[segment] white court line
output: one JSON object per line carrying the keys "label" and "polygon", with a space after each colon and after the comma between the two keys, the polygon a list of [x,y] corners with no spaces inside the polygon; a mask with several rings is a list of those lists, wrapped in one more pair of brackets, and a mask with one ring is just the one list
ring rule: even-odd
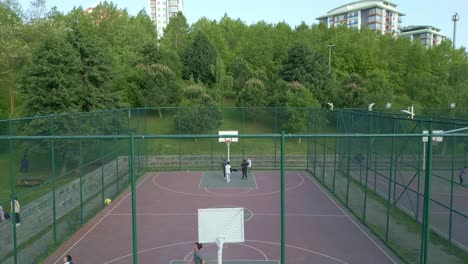
{"label": "white court line", "polygon": [[[235,195],[243,195],[248,193],[252,191],[252,188],[248,188],[246,191],[235,193]],[[225,194],[213,192],[208,190],[208,189],[206,186],[204,189],[207,193],[215,195],[225,195]],[[218,189],[222,189],[226,190],[227,189],[227,190],[238,189],[234,187],[230,188],[217,188]]]}
{"label": "white court line", "polygon": [[[340,263],[347,264],[351,264],[344,261],[322,253],[299,247],[294,246],[286,244],[285,246],[291,248],[304,251],[310,253],[314,254],[331,259],[336,261]],[[281,246],[281,244],[279,243],[265,241],[257,240],[245,240],[246,242],[250,242],[263,243],[272,245]]]}
{"label": "white court line", "polygon": [[[286,216],[296,216],[313,217],[346,217],[346,215],[342,214],[341,215],[331,214],[286,214]],[[255,216],[279,216],[282,214],[255,214]]]}
{"label": "white court line", "polygon": [[253,172],[251,172],[251,177],[253,177],[255,185],[255,189],[258,189],[258,186],[256,178]]}
{"label": "white court line", "polygon": [[[80,238],[69,248],[66,250],[64,251],[67,253],[63,253],[60,257],[54,264],[58,263],[58,262],[63,260],[64,256],[74,248],[77,244],[81,242],[87,234],[88,234],[98,225],[116,208],[131,194],[131,191],[129,191],[125,196],[121,198],[119,202],[108,212],[96,223]],[[147,177],[147,178],[140,182],[136,187],[137,188],[150,178],[151,178],[149,174]]]}
{"label": "white court line", "polygon": [[[225,243],[227,244],[238,245],[248,247],[253,249],[257,251],[261,254],[262,254],[266,261],[267,260],[268,262],[268,258],[267,256],[264,252],[257,248],[249,245],[237,243]],[[193,253],[193,251],[189,252],[185,257],[184,260],[188,260],[188,259]],[[263,259],[262,261],[264,261]]]}
{"label": "white court line", "polygon": [[322,187],[317,184],[315,184],[317,183],[313,180],[310,181],[319,188],[335,206],[344,213],[347,217],[363,234],[382,252],[394,263],[397,264],[397,262],[381,247],[355,222],[346,212],[346,211],[339,206],[330,196]]}
{"label": "white court line", "polygon": [[[199,214],[195,213],[176,213],[158,214],[145,213],[141,214],[136,214],[139,216],[196,216]],[[346,217],[346,215],[342,214],[343,215],[325,214],[286,214],[286,216],[295,216],[316,217]],[[253,216],[279,216],[282,214],[254,214],[251,209],[245,208],[243,209],[251,212],[252,217]],[[133,214],[129,213],[119,213],[115,214],[107,214],[110,216],[130,216]]]}
{"label": "white court line", "polygon": [[[211,194],[206,194],[192,193],[174,190],[169,188],[167,188],[159,184],[155,181],[160,175],[161,174],[157,174],[152,180],[153,184],[157,187],[161,189],[165,190],[169,192],[180,194],[196,196],[211,197],[215,196],[218,197],[220,196],[225,197],[246,197],[259,196],[270,195],[280,193],[280,190],[276,191],[262,193],[252,194],[239,195],[235,194],[219,194],[215,195]],[[298,184],[294,186],[287,188],[286,187],[286,191],[292,190],[297,188],[303,185],[305,181],[305,180],[303,176],[299,174],[295,174],[295,175],[300,177],[302,181]]]}
{"label": "white court line", "polygon": [[[254,260],[236,259],[230,259],[228,260],[223,260],[223,263],[230,262],[245,262],[243,263],[257,262],[264,263],[266,261],[271,263],[272,262],[279,264],[280,264],[280,261],[278,260]],[[191,260],[171,260],[170,264],[172,264],[178,262],[186,262]],[[193,254],[192,252],[191,254]]]}

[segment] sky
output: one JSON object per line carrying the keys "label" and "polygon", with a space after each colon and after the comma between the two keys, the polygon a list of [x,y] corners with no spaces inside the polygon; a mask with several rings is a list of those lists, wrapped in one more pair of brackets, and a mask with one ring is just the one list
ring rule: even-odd
{"label": "sky", "polygon": [[[214,20],[218,20],[226,14],[233,19],[240,19],[249,24],[263,20],[269,23],[287,22],[293,28],[303,21],[309,25],[317,23],[316,18],[339,6],[350,3],[356,0],[329,0],[325,1],[317,0],[184,0],[184,13],[190,25],[203,17]],[[403,18],[403,26],[418,25],[430,25],[441,29],[441,33],[452,40],[454,25],[452,18],[456,11],[460,17],[456,27],[456,47],[468,47],[468,0],[391,0],[398,5],[398,9],[405,14]],[[56,6],[60,11],[68,12],[75,6],[90,7],[99,2],[95,0],[46,0],[49,8]],[[111,1],[120,8],[125,9],[133,16],[143,9],[147,9],[147,0],[115,0]],[[28,10],[30,0],[19,0],[24,10]]]}

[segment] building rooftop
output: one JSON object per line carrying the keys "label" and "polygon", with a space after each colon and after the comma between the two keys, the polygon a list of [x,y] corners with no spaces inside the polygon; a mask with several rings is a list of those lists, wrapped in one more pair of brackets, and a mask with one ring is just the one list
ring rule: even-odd
{"label": "building rooftop", "polygon": [[321,19],[345,13],[353,12],[353,11],[372,8],[375,7],[383,8],[384,9],[389,10],[400,15],[400,16],[404,16],[405,14],[396,9],[396,4],[389,1],[367,0],[361,0],[363,1],[358,1],[346,4],[338,7],[327,12],[327,14],[323,16],[318,17],[315,19]]}
{"label": "building rooftop", "polygon": [[440,32],[440,29],[436,27],[427,25],[413,25],[402,28],[401,31],[402,33],[407,32],[419,31],[424,30],[430,30],[438,32]]}

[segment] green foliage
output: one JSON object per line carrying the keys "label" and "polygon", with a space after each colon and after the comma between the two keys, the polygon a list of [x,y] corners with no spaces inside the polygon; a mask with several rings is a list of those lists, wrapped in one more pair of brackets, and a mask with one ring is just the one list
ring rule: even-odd
{"label": "green foliage", "polygon": [[339,101],[340,105],[342,106],[354,108],[362,108],[367,106],[367,102],[365,100],[365,95],[367,91],[364,86],[364,82],[362,78],[357,74],[352,74],[342,82],[342,89],[340,92],[340,97],[341,101]]}
{"label": "green foliage", "polygon": [[179,57],[183,57],[184,52],[189,44],[190,42],[189,30],[189,26],[185,17],[180,11],[175,16],[171,17],[170,21],[164,31],[164,35],[161,40],[161,46],[163,49],[175,51],[179,56]]}
{"label": "green foliage", "polygon": [[82,110],[83,103],[80,98],[82,91],[82,81],[80,77],[81,63],[79,53],[75,50],[71,44],[66,41],[64,35],[59,35],[49,39],[43,43],[39,49],[33,55],[32,64],[28,66],[22,79],[22,88],[26,101],[28,114],[33,115],[47,115],[52,113],[69,112],[78,112]]}
{"label": "green foliage", "polygon": [[211,96],[206,93],[205,89],[202,85],[196,84],[184,88],[184,97],[182,101],[181,106],[174,117],[176,132],[184,134],[192,134],[203,133],[216,130],[221,126],[223,117],[221,111],[217,108],[215,103]]}
{"label": "green foliage", "polygon": [[288,133],[302,133],[307,132],[309,108],[318,108],[320,105],[316,98],[312,94],[307,88],[300,84],[296,82],[292,83],[287,83],[288,88],[287,90],[285,99],[286,99],[287,122],[281,126],[283,130]]}
{"label": "green foliage", "polygon": [[[263,83],[268,100],[254,103],[258,105],[286,106],[287,85],[277,81],[298,82],[309,90],[322,106],[331,101],[338,107],[366,107],[368,103],[374,102],[377,108],[382,108],[386,102],[395,103],[403,102],[430,107],[445,107],[454,101],[458,107],[467,107],[466,98],[468,94],[468,57],[465,48],[454,49],[449,39],[437,47],[427,48],[417,41],[380,34],[368,29],[355,30],[344,26],[329,28],[324,24],[313,25],[301,24],[293,29],[284,22],[273,24],[262,21],[249,25],[239,19],[234,19],[225,15],[219,21],[202,18],[190,26],[182,13],[172,17],[162,36],[157,36],[153,23],[144,11],[132,16],[111,2],[103,1],[90,13],[85,13],[81,7],[64,14],[55,9],[47,10],[44,0],[34,0],[31,8],[24,13],[16,0],[0,0],[0,106],[0,117],[34,114],[29,104],[32,97],[42,97],[40,89],[26,91],[22,86],[32,81],[20,80],[34,68],[33,59],[37,60],[37,53],[58,39],[64,38],[66,42],[54,48],[58,53],[57,58],[73,66],[74,60],[68,61],[62,57],[77,57],[80,65],[68,70],[58,69],[60,88],[73,82],[79,93],[67,91],[67,98],[53,107],[43,108],[42,113],[92,110],[145,105],[150,103],[165,106],[173,104],[165,100],[142,101],[144,83],[142,70],[155,64],[167,66],[174,75],[173,82],[182,88],[200,82],[209,88],[207,92],[217,102],[225,98],[238,100],[249,79],[257,79]],[[79,75],[76,82],[72,80],[75,73]],[[355,73],[359,78],[351,77]]]}
{"label": "green foliage", "polygon": [[[267,92],[264,84],[260,79],[250,78],[246,83],[244,88],[240,92],[236,100],[236,107],[263,107],[268,105],[267,96]],[[250,119],[256,119],[256,115],[258,114],[259,109],[251,109],[246,113],[246,117]]]}
{"label": "green foliage", "polygon": [[183,78],[187,80],[193,78],[194,81],[200,81],[206,84],[210,85],[215,82],[215,77],[213,74],[211,69],[212,65],[216,65],[217,52],[215,47],[210,42],[206,36],[202,32],[198,32],[194,38],[193,42],[187,47],[184,53],[183,58],[184,69],[183,70]]}
{"label": "green foliage", "polygon": [[237,95],[245,86],[246,82],[250,79],[252,75],[251,70],[247,62],[241,57],[236,57],[233,63],[230,68],[231,68],[231,72],[233,77],[233,89],[236,93]]}
{"label": "green foliage", "polygon": [[154,106],[152,107],[163,106],[177,105],[180,101],[180,94],[182,90],[176,81],[176,76],[170,68],[162,64],[154,64],[146,66],[144,65],[139,66],[141,73],[139,81],[139,98],[142,106]]}
{"label": "green foliage", "polygon": [[294,43],[288,51],[288,57],[283,61],[282,66],[278,74],[280,78],[288,82],[298,82],[310,89],[310,90],[319,100],[323,100],[326,98],[324,89],[329,77],[328,70],[324,58],[318,53],[309,49],[305,44],[299,43]]}

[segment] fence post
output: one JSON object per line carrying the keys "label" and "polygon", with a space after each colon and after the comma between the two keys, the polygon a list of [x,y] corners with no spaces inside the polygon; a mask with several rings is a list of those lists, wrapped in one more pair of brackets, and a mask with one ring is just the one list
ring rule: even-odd
{"label": "fence post", "polygon": [[[148,148],[147,139],[142,139],[144,140],[145,148],[145,168],[148,169]],[[146,136],[147,132],[147,109],[145,106],[144,111],[145,118],[144,127],[144,133]]]}
{"label": "fence post", "polygon": [[449,219],[449,235],[448,233],[449,242],[453,241],[452,240],[452,230],[453,212],[453,205],[454,185],[454,176],[455,172],[454,169],[455,163],[454,165],[455,159],[455,150],[456,138],[454,137],[452,137],[452,152],[451,171],[450,191],[450,200]]}
{"label": "fence post", "polygon": [[[340,139],[341,138],[337,137],[335,139],[335,152],[334,159],[333,174],[332,189],[334,194],[335,194],[336,178],[337,159],[337,153],[338,153],[340,149],[339,147],[340,143]],[[336,117],[336,121],[337,133],[340,133],[340,117],[341,113],[339,111]]]}
{"label": "fence post", "polygon": [[[11,194],[10,201],[12,209],[11,219],[12,223],[16,223],[16,222],[15,205],[13,198],[16,198],[15,181],[15,165],[14,154],[13,156],[14,150],[13,141],[10,137],[9,142],[9,162],[10,180]],[[14,264],[17,264],[18,253],[17,250],[17,238],[16,225],[14,224],[12,225],[13,231],[13,246]],[[12,131],[11,116],[8,123],[9,135],[11,138],[12,136]]]}
{"label": "fence post", "polygon": [[282,131],[281,138],[281,264],[285,264],[286,245],[285,226],[285,204],[286,206],[285,199],[286,192],[285,189],[285,135],[284,131]]}
{"label": "fence post", "polygon": [[[393,166],[394,162],[393,161],[394,157],[395,145],[395,137],[392,137],[392,143],[390,159],[390,165],[389,178],[388,176],[389,181],[388,185],[387,204],[387,209],[386,228],[385,239],[385,243],[388,243],[389,230],[390,218],[390,208],[392,204],[391,201],[391,192],[392,184]],[[393,122],[393,134],[395,134],[397,125],[396,122],[396,117],[394,117]]]}
{"label": "fence post", "polygon": [[[364,225],[366,223],[367,209],[367,204],[368,186],[369,166],[371,142],[371,137],[368,137],[367,140],[367,152],[366,165],[365,184],[364,202],[363,215],[363,221]],[[372,116],[369,117],[368,127],[368,131],[370,132],[372,128]]]}
{"label": "fence post", "polygon": [[[276,170],[277,166],[277,139],[275,136],[274,141],[274,145],[275,143],[274,150],[274,167]],[[275,109],[275,125],[274,132],[275,134],[278,133],[277,122],[277,107],[273,108]]]}
{"label": "fence post", "polygon": [[420,263],[428,264],[428,248],[430,229],[430,210],[431,188],[432,161],[432,150],[433,142],[432,144],[433,133],[432,128],[429,132],[427,145],[426,156],[426,169],[425,174],[424,197],[424,202],[423,221],[423,225],[421,247],[421,256]]}
{"label": "fence post", "polygon": [[[51,155],[52,161],[51,159],[52,167],[52,180],[53,210],[53,233],[54,243],[58,242],[57,241],[56,219],[56,183],[55,162],[55,141],[53,137],[51,140]],[[51,115],[51,136],[54,136],[54,117],[55,116]]]}
{"label": "fence post", "polygon": [[132,209],[132,230],[133,252],[133,264],[137,264],[138,262],[138,256],[137,235],[137,219],[136,200],[136,196],[135,163],[134,159],[135,157],[134,134],[135,133],[131,132],[130,137],[130,164],[131,186]]}
{"label": "fence post", "polygon": [[[104,171],[104,139],[102,138],[100,139],[101,147],[101,206],[104,207],[105,205],[104,201],[105,199],[105,190]],[[102,115],[102,111],[100,114],[101,123],[103,126],[104,121]],[[103,127],[101,125],[101,133],[105,132],[104,131]]]}
{"label": "fence post", "polygon": [[[84,217],[83,216],[83,209],[84,211],[83,204],[83,162],[82,143],[82,139],[80,139],[79,149],[80,155],[79,161],[80,173],[79,186],[80,184],[80,223],[83,224]],[[80,129],[81,127],[81,121],[80,123]],[[80,133],[81,135],[81,130]]]}

